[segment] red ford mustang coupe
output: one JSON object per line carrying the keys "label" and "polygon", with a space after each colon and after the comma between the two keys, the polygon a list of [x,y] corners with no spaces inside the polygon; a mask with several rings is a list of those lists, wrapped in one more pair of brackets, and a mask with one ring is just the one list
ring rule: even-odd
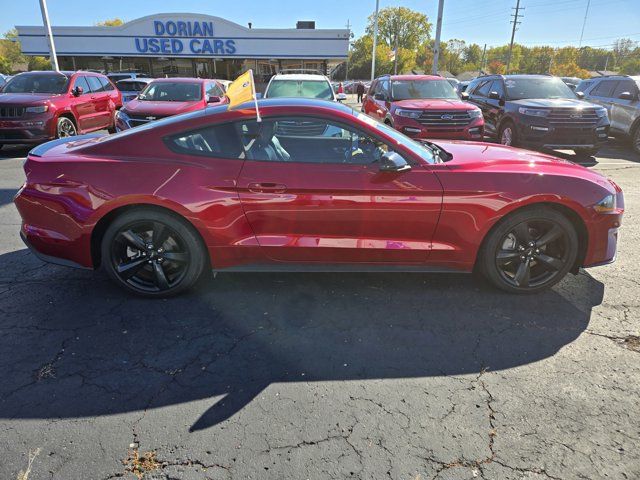
{"label": "red ford mustang coupe", "polygon": [[27,180],[14,200],[23,220],[21,234],[30,249],[47,261],[95,269],[102,266],[115,282],[132,292],[152,297],[172,295],[191,287],[208,268],[217,271],[478,271],[496,286],[510,292],[535,292],[555,284],[568,272],[613,261],[624,206],[621,188],[600,174],[559,158],[504,146],[469,142],[419,143],[363,114],[339,104],[309,99],[272,99],[259,102],[262,121],[257,123],[253,104],[232,111],[220,106],[169,118],[111,136],[91,135],[49,142],[31,151],[25,164]]}

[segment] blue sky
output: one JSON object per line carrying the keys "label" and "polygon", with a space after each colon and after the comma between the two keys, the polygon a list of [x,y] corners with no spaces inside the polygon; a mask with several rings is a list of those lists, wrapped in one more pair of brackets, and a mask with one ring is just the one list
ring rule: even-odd
{"label": "blue sky", "polygon": [[[292,28],[297,20],[316,20],[317,28],[341,28],[350,20],[356,36],[363,34],[367,17],[375,8],[375,0],[182,0],[178,1],[158,0],[112,0],[97,2],[85,0],[48,0],[52,25],[91,25],[98,21],[115,17],[131,20],[148,14],[166,12],[195,12],[220,16],[244,25],[250,20],[256,28]],[[443,39],[457,38],[481,44],[496,45],[508,43],[510,35],[509,16],[517,0],[445,0]],[[515,40],[526,45],[545,44],[560,46],[578,43],[587,0],[521,0],[521,6],[525,7],[522,22]],[[585,30],[583,45],[608,47],[615,39],[624,36],[640,42],[640,0],[591,0],[591,6]],[[41,19],[38,0],[1,0],[0,32],[4,32],[16,25],[40,25]],[[437,0],[380,0],[381,7],[401,5],[426,13],[434,23],[437,11]]]}

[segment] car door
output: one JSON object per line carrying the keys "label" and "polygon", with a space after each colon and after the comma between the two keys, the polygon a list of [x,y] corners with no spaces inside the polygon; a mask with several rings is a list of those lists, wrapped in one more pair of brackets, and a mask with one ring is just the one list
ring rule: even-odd
{"label": "car door", "polygon": [[92,94],[90,87],[84,75],[77,75],[71,88],[73,93],[77,87],[81,87],[83,93],[75,97],[71,105],[72,112],[77,121],[78,125],[79,131],[85,131],[93,129],[93,124],[95,112],[95,105],[91,98]]}
{"label": "car door", "polygon": [[[623,133],[628,134],[635,119],[638,115],[638,110],[640,109],[639,96],[639,91],[636,82],[631,79],[624,79],[619,81],[612,94],[610,114],[611,129]],[[630,95],[630,98],[620,98],[621,95],[625,96]]]}
{"label": "car door", "polygon": [[94,105],[95,111],[92,123],[93,123],[93,129],[100,129],[107,128],[111,125],[112,119],[112,114],[109,105],[109,93],[105,91],[104,86],[96,76],[87,76],[87,80],[91,89],[91,99]]}
{"label": "car door", "polygon": [[606,108],[611,119],[611,113],[613,93],[618,83],[618,80],[609,79],[611,80],[602,80],[596,84],[596,85],[591,91],[589,95],[589,101],[600,105]]}
{"label": "car door", "polygon": [[375,91],[378,85],[378,80],[374,80],[363,100],[362,111],[370,116],[374,116],[374,111],[378,109],[374,99]]}
{"label": "car door", "polygon": [[244,211],[260,246],[271,260],[287,262],[366,263],[398,262],[421,265],[427,261],[442,202],[442,189],[435,175],[425,167],[417,164],[408,172],[380,172],[378,160],[382,153],[393,148],[371,133],[321,117],[270,117],[259,123],[252,120],[242,124],[243,140],[247,154],[237,185]]}
{"label": "car door", "polygon": [[[486,116],[489,114],[491,106],[488,102],[488,98],[494,79],[492,78],[481,80],[470,95],[470,100],[481,109],[486,123]],[[494,134],[496,133],[495,129],[485,123],[485,129],[487,134]]]}
{"label": "car door", "polygon": [[484,97],[484,108],[482,108],[485,122],[485,130],[490,134],[497,134],[497,130],[505,103],[505,91],[502,79],[495,79],[489,86],[487,97]]}

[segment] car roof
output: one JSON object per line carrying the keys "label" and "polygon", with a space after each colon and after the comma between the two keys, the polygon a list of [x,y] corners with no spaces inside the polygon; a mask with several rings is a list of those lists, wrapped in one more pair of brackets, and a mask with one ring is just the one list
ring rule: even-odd
{"label": "car roof", "polygon": [[167,78],[159,78],[151,79],[155,82],[161,82],[182,83],[203,83],[209,81],[215,81],[211,79],[191,78],[189,77],[171,77]]}
{"label": "car roof", "polygon": [[441,76],[435,75],[424,75],[407,74],[403,75],[384,75],[376,79],[383,78],[388,78],[391,80],[447,80]]}
{"label": "car roof", "polygon": [[277,74],[272,78],[275,80],[281,80],[279,79],[287,80],[302,81],[300,80],[317,81],[326,81],[328,80],[326,76],[318,74],[301,74],[303,73],[288,74]]}
{"label": "car roof", "polygon": [[122,79],[117,81],[116,84],[126,82],[142,82],[149,83],[158,79],[142,77],[137,77],[135,78],[128,78]]}

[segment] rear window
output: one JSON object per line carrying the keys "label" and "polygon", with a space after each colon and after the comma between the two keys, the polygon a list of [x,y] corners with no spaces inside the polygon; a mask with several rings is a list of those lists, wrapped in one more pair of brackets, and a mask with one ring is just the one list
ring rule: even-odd
{"label": "rear window", "polygon": [[273,80],[269,86],[265,96],[266,98],[289,97],[298,97],[333,100],[333,92],[330,84],[325,81],[299,80]]}
{"label": "rear window", "polygon": [[20,74],[14,77],[7,83],[3,89],[3,93],[43,93],[58,94],[65,93],[68,87],[69,79],[66,75],[60,73],[44,74],[27,74]]}
{"label": "rear window", "polygon": [[122,80],[117,83],[117,88],[121,91],[133,91],[138,92],[143,90],[147,85],[148,83],[131,80]]}
{"label": "rear window", "polygon": [[124,79],[128,79],[132,77],[132,75],[128,74],[112,74],[107,76],[114,82],[117,82]]}

